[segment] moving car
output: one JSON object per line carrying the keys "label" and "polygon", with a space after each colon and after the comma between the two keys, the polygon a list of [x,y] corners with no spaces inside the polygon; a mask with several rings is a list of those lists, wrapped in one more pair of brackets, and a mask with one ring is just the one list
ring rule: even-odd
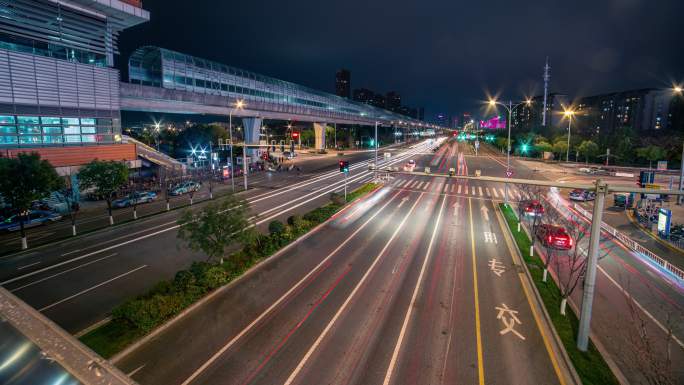
{"label": "moving car", "polygon": [[200,183],[193,181],[184,182],[170,190],[169,195],[177,196],[192,192],[198,191],[201,187]]}
{"label": "moving car", "polygon": [[542,216],[544,213],[544,208],[539,200],[529,200],[531,201],[520,202],[520,209],[523,215],[528,216]]}
{"label": "moving car", "polygon": [[573,241],[565,229],[565,228],[549,224],[542,224],[537,227],[536,234],[537,238],[541,241],[544,246],[560,250],[570,250],[573,245]]}
{"label": "moving car", "polygon": [[[24,219],[24,228],[29,228],[47,224],[53,222],[59,221],[62,217],[61,215],[51,211],[43,210],[31,210]],[[13,215],[6,218],[2,218],[0,225],[0,231],[4,231],[11,232],[20,230],[20,219],[18,215]]]}
{"label": "moving car", "polygon": [[411,159],[404,165],[404,171],[414,171],[416,165],[415,160]]}
{"label": "moving car", "polygon": [[157,193],[150,191],[144,191],[142,192],[135,192],[123,198],[117,199],[112,202],[112,206],[115,208],[123,208],[133,206],[137,204],[142,204],[151,202],[157,198]]}
{"label": "moving car", "polygon": [[589,201],[594,200],[596,195],[595,192],[589,190],[577,189],[573,189],[569,194],[569,199],[576,201]]}

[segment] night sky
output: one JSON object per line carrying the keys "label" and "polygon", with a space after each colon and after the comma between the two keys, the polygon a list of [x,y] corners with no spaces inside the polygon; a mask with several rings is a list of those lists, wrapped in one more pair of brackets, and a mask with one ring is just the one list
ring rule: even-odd
{"label": "night sky", "polygon": [[120,39],[121,57],[127,59],[132,50],[143,45],[157,45],[334,93],[334,72],[342,66],[352,71],[352,88],[366,87],[378,92],[399,91],[404,105],[425,106],[428,119],[438,112],[455,114],[470,110],[477,115],[479,104],[488,93],[518,99],[543,92],[541,77],[545,57],[549,55],[552,68],[551,91],[565,93],[573,97],[643,87],[668,87],[684,78],[684,0],[529,0],[525,1],[391,0],[352,0],[342,1],[300,0],[291,1],[273,0],[143,0],[143,7],[151,12],[150,22],[123,32]]}

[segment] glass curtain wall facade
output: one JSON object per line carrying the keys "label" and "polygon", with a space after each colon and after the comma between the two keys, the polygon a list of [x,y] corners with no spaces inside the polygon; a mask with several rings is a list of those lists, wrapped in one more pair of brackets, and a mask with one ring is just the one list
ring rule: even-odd
{"label": "glass curtain wall facade", "polygon": [[268,103],[277,105],[292,106],[315,110],[335,112],[385,121],[394,120],[408,121],[407,117],[351,100],[296,84],[218,63],[157,47],[148,46],[137,49],[129,58],[129,83],[162,88],[225,96]]}
{"label": "glass curtain wall facade", "polygon": [[[0,2],[0,48],[80,63],[97,65],[103,67],[107,66],[107,20],[99,17],[64,6],[57,2],[34,0],[13,0]],[[115,47],[117,37],[114,33],[112,37]]]}
{"label": "glass curtain wall facade", "polygon": [[113,68],[113,55],[117,53],[117,37],[121,29],[149,20],[149,14],[140,8],[140,2],[121,2],[117,0],[74,0],[64,1],[42,0],[0,0],[0,147],[33,147],[101,144],[112,144],[120,141],[119,71]]}

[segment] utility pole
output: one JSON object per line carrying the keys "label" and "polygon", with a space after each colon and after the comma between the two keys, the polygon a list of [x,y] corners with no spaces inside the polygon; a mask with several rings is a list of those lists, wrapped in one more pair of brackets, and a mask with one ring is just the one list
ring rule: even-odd
{"label": "utility pole", "polygon": [[596,198],[594,205],[591,226],[587,264],[581,309],[580,320],[577,341],[577,346],[580,351],[587,352],[590,331],[590,327],[595,286],[599,247],[601,232],[602,217],[607,189],[607,185],[600,178],[596,182]]}
{"label": "utility pole", "polygon": [[243,147],[243,172],[244,186],[244,190],[246,191],[248,187],[247,178],[248,167],[249,167],[247,163],[247,154],[246,156],[247,146],[246,142],[245,140],[245,144]]}
{"label": "utility pole", "polygon": [[229,129],[230,151],[230,163],[231,183],[232,191],[234,194],[235,190],[235,180],[234,182],[235,175],[235,168],[233,156],[233,147],[232,124],[232,110],[229,115]]}
{"label": "utility pole", "polygon": [[375,139],[374,143],[375,147],[375,151],[374,178],[377,180],[378,157],[378,123],[376,120],[375,125]]}

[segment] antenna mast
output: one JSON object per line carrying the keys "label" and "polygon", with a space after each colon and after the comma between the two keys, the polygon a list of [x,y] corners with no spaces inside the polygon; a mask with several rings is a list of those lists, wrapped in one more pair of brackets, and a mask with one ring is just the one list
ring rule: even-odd
{"label": "antenna mast", "polygon": [[550,69],[548,55],[546,61],[544,68],[543,81],[544,79],[544,94],[543,105],[542,122],[542,126],[546,126],[547,103],[548,93],[548,86],[550,78]]}

